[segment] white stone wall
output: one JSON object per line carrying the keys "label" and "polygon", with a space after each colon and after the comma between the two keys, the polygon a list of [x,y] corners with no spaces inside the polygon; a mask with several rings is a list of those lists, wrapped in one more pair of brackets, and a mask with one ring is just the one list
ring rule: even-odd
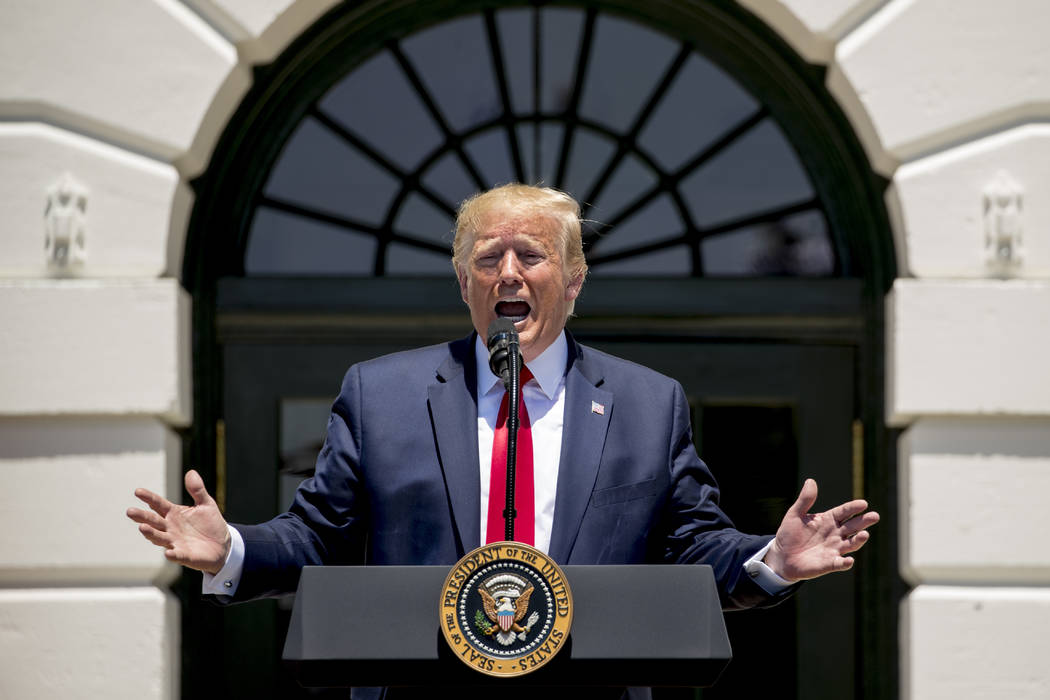
{"label": "white stone wall", "polygon": [[181,499],[182,455],[175,429],[192,423],[190,299],[178,282],[192,197],[187,182],[205,168],[218,135],[249,86],[251,63],[271,58],[335,0],[304,2],[269,0],[179,2],[175,0],[7,0],[0,12],[0,299],[0,583],[0,698],[179,698],[179,609],[166,587],[177,573],[123,515],[138,485]]}
{"label": "white stone wall", "polygon": [[[157,551],[143,545],[123,514],[136,484],[180,497],[181,454],[173,429],[191,423],[189,300],[177,282],[192,199],[187,182],[205,168],[218,136],[249,85],[251,64],[271,59],[336,0],[7,0],[0,30],[0,392],[0,697],[177,698],[178,607],[163,590],[174,573]],[[1050,43],[1044,40],[1050,9],[1042,0],[738,0],[782,35],[808,61],[828,65],[828,86],[844,108],[876,169],[893,181],[888,197],[901,276],[887,300],[887,422],[906,429],[900,447],[902,573],[913,588],[901,609],[902,698],[1049,698],[1050,552],[1041,529],[1042,497],[1050,482],[1050,243]]]}
{"label": "white stone wall", "polygon": [[1039,0],[892,0],[888,2],[819,3],[813,0],[760,3],[797,18],[793,33],[783,32],[804,55],[828,56],[828,86],[844,108],[877,170],[893,180],[886,200],[892,216],[900,276],[887,300],[887,421],[905,429],[899,448],[901,574],[914,587],[902,604],[900,633],[901,697],[907,700],[1050,698],[1050,638],[1044,632],[1050,596],[1050,550],[1039,526],[1043,495],[1050,486],[1050,284],[1050,132],[1044,123],[1050,114],[1050,45],[1044,31],[1050,22],[1050,6]]}
{"label": "white stone wall", "polygon": [[1050,638],[1045,634],[1050,596],[1050,549],[1041,528],[1043,497],[1050,485],[1050,199],[1050,44],[1045,38],[1050,6],[1040,0],[911,0],[824,2],[817,0],[739,0],[775,28],[807,60],[829,65],[827,84],[847,114],[877,171],[892,180],[888,196],[900,276],[887,300],[887,422],[905,429],[899,447],[901,574],[913,588],[902,604],[900,623],[901,697],[906,700],[1050,698]]}

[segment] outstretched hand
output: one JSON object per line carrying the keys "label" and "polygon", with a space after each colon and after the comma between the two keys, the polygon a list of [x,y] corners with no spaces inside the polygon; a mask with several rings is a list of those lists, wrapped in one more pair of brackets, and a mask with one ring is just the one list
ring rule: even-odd
{"label": "outstretched hand", "polygon": [[863,500],[853,500],[821,513],[808,513],[816,501],[818,491],[816,481],[807,478],[796,501],[787,512],[763,561],[774,571],[785,580],[796,581],[815,578],[831,572],[845,571],[853,567],[854,559],[847,555],[860,549],[871,536],[866,529],[880,520],[877,512],[867,511],[868,503]]}
{"label": "outstretched hand", "polygon": [[230,546],[230,538],[226,522],[213,498],[209,495],[199,474],[193,469],[185,475],[185,487],[195,502],[193,506],[178,505],[151,491],[141,488],[135,490],[135,496],[148,505],[151,510],[132,508],[127,509],[127,516],[139,524],[139,531],[150,542],[165,549],[165,557],[169,560],[185,566],[214,574],[219,572],[225,563]]}

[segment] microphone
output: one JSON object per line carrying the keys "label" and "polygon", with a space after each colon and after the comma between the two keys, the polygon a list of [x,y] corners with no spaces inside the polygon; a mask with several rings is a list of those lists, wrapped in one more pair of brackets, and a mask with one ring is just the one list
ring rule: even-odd
{"label": "microphone", "polygon": [[510,541],[514,540],[516,468],[517,436],[519,424],[520,372],[524,362],[519,350],[519,336],[513,324],[509,319],[501,317],[492,322],[487,330],[490,370],[501,378],[508,394],[508,414],[507,425],[508,431],[506,477],[506,499],[503,514],[505,522],[505,540]]}
{"label": "microphone", "polygon": [[511,388],[511,358],[512,352],[517,355],[517,368],[521,367],[523,363],[520,355],[518,334],[513,323],[509,319],[501,317],[492,322],[487,331],[487,346],[489,350],[489,365],[492,373],[500,377],[505,389],[509,392]]}

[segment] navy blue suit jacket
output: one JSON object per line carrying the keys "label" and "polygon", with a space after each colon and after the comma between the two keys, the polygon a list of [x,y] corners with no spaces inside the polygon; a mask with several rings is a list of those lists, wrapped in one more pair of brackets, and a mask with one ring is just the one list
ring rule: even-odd
{"label": "navy blue suit jacket", "polygon": [[[377,358],[349,368],[334,406],[314,477],[301,485],[290,511],[262,525],[238,526],[247,550],[236,601],[295,591],[301,566],[327,564],[450,565],[481,543],[474,335],[462,340]],[[550,554],[560,564],[702,563],[712,565],[725,609],[778,603],[747,577],[742,565],[771,538],[740,534],[719,507],[718,486],[693,447],[688,404],[680,383],[643,367],[578,344],[569,336],[563,436]]]}

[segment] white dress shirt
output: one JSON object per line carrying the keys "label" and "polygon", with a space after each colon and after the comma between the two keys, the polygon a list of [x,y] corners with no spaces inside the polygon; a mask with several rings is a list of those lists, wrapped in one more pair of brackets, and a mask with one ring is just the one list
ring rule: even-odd
{"label": "white dress shirt", "polygon": [[[524,400],[530,417],[534,460],[535,516],[534,546],[547,554],[550,544],[561,451],[564,410],[565,377],[568,359],[568,343],[564,332],[541,355],[526,364],[535,377],[523,387]],[[491,457],[494,429],[500,404],[505,391],[500,380],[489,368],[487,348],[479,336],[476,340],[478,415],[478,442],[480,489],[479,517],[481,540],[486,536],[491,472]],[[202,593],[229,597],[236,592],[243,569],[244,553],[243,539],[237,529],[230,526],[231,548],[224,566],[216,575],[203,573]],[[768,593],[775,594],[792,585],[772,571],[762,560],[771,545],[772,541],[744,564],[747,575]]]}
{"label": "white dress shirt", "polygon": [[[530,419],[533,454],[535,517],[534,546],[545,553],[549,550],[552,528],[562,440],[565,376],[569,349],[563,332],[543,353],[526,365],[535,377],[522,387],[525,405]],[[479,336],[476,341],[478,416],[478,448],[480,471],[480,531],[483,542],[487,533],[492,451],[495,426],[502,398],[506,392],[499,378],[489,370],[489,351]]]}

